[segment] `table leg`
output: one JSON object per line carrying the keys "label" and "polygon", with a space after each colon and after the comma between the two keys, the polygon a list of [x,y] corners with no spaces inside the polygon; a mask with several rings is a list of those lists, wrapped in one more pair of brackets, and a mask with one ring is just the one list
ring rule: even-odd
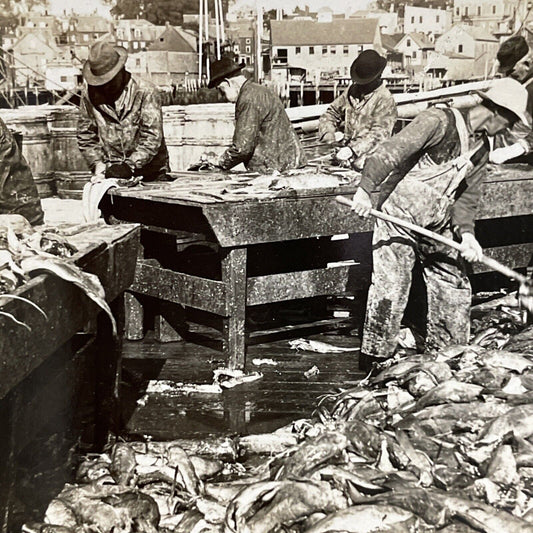
{"label": "table leg", "polygon": [[222,280],[225,284],[227,316],[223,320],[223,347],[227,360],[228,368],[233,369],[243,369],[245,364],[245,325],[246,303],[246,270],[247,248],[233,248],[222,250]]}
{"label": "table leg", "polygon": [[142,340],[144,337],[144,324],[143,326],[144,312],[143,305],[133,293],[126,291],[124,295],[125,330],[124,335],[126,340]]}

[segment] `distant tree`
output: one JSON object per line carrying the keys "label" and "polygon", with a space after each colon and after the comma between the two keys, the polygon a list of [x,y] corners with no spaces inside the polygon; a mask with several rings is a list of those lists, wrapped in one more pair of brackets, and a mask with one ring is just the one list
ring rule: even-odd
{"label": "distant tree", "polygon": [[[143,18],[157,25],[164,25],[167,21],[173,25],[182,25],[184,13],[199,13],[199,0],[115,0],[111,12],[115,16],[128,19],[135,18]],[[214,5],[213,0],[209,0],[209,8],[211,16],[214,16]],[[223,2],[225,13],[227,10],[225,0]]]}
{"label": "distant tree", "polygon": [[34,8],[38,6],[46,7],[48,2],[45,0],[0,0],[0,27],[5,28],[13,28],[21,23],[21,20]]}

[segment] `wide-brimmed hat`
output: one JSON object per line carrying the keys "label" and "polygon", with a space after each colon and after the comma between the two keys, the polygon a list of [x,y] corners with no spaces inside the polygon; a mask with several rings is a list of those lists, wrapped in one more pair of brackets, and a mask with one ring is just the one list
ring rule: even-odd
{"label": "wide-brimmed hat", "polygon": [[210,63],[210,70],[211,74],[208,88],[213,88],[223,81],[223,79],[236,73],[246,66],[244,62],[238,64],[229,56],[224,56],[220,59]]}
{"label": "wide-brimmed hat", "polygon": [[503,42],[500,47],[497,53],[497,59],[499,64],[498,71],[505,74],[511,71],[519,60],[523,58],[529,52],[529,47],[524,37],[519,35],[515,35]]}
{"label": "wide-brimmed hat", "polygon": [[366,50],[361,52],[351,65],[350,72],[351,77],[354,82],[363,85],[372,82],[380,76],[386,66],[387,60],[374,50]]}
{"label": "wide-brimmed hat", "polygon": [[126,49],[122,47],[113,45],[106,41],[99,41],[92,46],[89,52],[89,56],[83,67],[83,76],[89,85],[98,86],[104,85],[116,76],[126,63],[128,53]]}
{"label": "wide-brimmed hat", "polygon": [[531,127],[531,122],[527,110],[528,93],[524,86],[517,81],[511,78],[503,78],[493,80],[489,89],[485,91],[475,91],[483,100],[488,100],[501,107],[510,111],[518,117],[526,126]]}

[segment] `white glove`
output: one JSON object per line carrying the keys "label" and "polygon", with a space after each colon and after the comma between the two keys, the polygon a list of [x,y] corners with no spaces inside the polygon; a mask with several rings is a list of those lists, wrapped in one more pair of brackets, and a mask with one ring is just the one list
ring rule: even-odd
{"label": "white glove", "polygon": [[335,142],[339,142],[343,140],[344,136],[344,135],[341,131],[337,131],[334,133],[335,141]]}
{"label": "white glove", "polygon": [[501,164],[509,160],[522,155],[527,151],[523,143],[517,142],[512,145],[496,149],[490,152],[489,157],[489,162],[496,164]]}
{"label": "white glove", "polygon": [[481,246],[473,234],[468,232],[464,232],[462,236],[462,240],[461,245],[462,249],[460,253],[463,257],[465,259],[470,262],[476,262],[480,261],[483,256],[483,250]]}
{"label": "white glove", "polygon": [[353,157],[354,156],[354,152],[353,151],[350,147],[346,146],[340,149],[339,149],[335,155],[336,159],[340,161],[345,161]]}
{"label": "white glove", "polygon": [[95,169],[91,178],[91,183],[97,183],[102,181],[105,179],[106,165],[105,163],[101,162],[97,162],[95,166]]}

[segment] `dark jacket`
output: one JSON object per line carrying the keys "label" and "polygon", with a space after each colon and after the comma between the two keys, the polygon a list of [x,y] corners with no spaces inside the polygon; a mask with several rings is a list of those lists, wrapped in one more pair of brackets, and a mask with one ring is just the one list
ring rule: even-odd
{"label": "dark jacket", "polygon": [[242,162],[248,170],[263,173],[270,173],[274,171],[283,171],[304,166],[307,162],[303,148],[279,98],[268,88],[250,81],[246,81],[241,88],[236,104],[235,111],[236,124],[232,144],[221,156],[218,163],[223,169],[228,170]]}
{"label": "dark jacket", "polygon": [[77,132],[78,145],[92,171],[98,161],[108,164],[125,162],[134,169],[134,174],[143,176],[148,180],[163,178],[169,171],[169,157],[163,134],[163,122],[160,98],[156,89],[136,80],[132,77],[114,106],[105,104],[96,106],[91,103],[86,87],[82,96]]}
{"label": "dark jacket", "polygon": [[0,120],[0,214],[18,214],[23,216],[32,224],[42,224],[44,217],[40,200],[36,186],[33,179],[32,173],[25,159],[22,155],[13,135],[2,120]]}
{"label": "dark jacket", "polygon": [[[399,180],[413,167],[424,154],[428,154],[436,164],[445,163],[459,156],[460,152],[460,140],[455,124],[455,118],[450,109],[430,108],[420,114],[409,124],[394,136],[380,144],[373,154],[367,158],[363,171],[360,185],[368,194],[375,190],[394,170]],[[489,151],[488,143],[485,143],[471,160],[474,166],[458,189],[452,212],[452,226],[457,233],[474,232],[474,221],[481,192],[481,185]]]}

